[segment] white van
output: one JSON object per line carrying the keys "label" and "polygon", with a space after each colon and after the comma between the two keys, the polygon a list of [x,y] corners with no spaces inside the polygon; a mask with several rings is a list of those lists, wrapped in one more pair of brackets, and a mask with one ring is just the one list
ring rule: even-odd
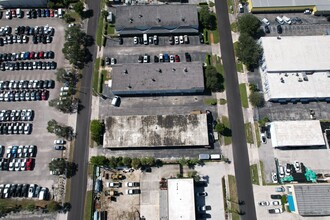
{"label": "white van", "polygon": [[221,159],[221,155],[219,154],[211,154],[210,157],[212,160],[220,160]]}
{"label": "white van", "polygon": [[112,100],[111,104],[116,107],[118,106],[120,99],[120,97],[116,96],[112,99]]}
{"label": "white van", "polygon": [[45,200],[46,198],[47,192],[48,192],[47,188],[44,187],[40,190],[38,199],[41,200]]}
{"label": "white van", "polygon": [[63,18],[63,9],[59,8],[61,9],[58,9],[58,16],[59,18]]}
{"label": "white van", "polygon": [[60,91],[62,92],[67,91],[69,91],[69,87],[61,87]]}
{"label": "white van", "polygon": [[291,25],[292,22],[291,19],[285,16],[282,16],[282,18],[284,21],[286,23],[290,25]]}
{"label": "white van", "polygon": [[18,18],[22,18],[22,12],[20,8],[18,8],[17,7],[16,12]]}
{"label": "white van", "polygon": [[148,45],[148,38],[147,34],[143,34],[143,39],[144,45]]}
{"label": "white van", "polygon": [[263,17],[262,21],[264,24],[268,26],[269,24],[270,26],[270,23],[268,19],[264,18]]}
{"label": "white van", "polygon": [[275,20],[277,22],[282,25],[284,24],[284,20],[279,16],[277,16]]}

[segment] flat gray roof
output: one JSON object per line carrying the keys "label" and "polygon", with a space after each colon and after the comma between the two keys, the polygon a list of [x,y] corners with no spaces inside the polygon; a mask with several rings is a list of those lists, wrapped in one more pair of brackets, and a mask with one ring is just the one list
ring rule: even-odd
{"label": "flat gray roof", "polygon": [[330,98],[329,82],[330,84],[330,72],[316,72],[312,74],[305,74],[301,72],[295,73],[270,73],[262,74],[262,79],[265,97],[266,100],[293,99],[315,99]]}
{"label": "flat gray roof", "polygon": [[169,92],[197,91],[202,92],[204,89],[204,77],[202,64],[199,62],[178,62],[176,63],[141,63],[118,65],[114,65],[112,68],[112,91],[116,94],[128,94]]}
{"label": "flat gray roof", "polygon": [[122,32],[128,35],[131,31],[134,35],[138,30],[142,33],[146,33],[150,32],[150,29],[155,28],[155,32],[154,30],[153,33],[162,32],[175,32],[176,29],[195,29],[198,33],[198,25],[199,27],[198,19],[197,6],[190,4],[164,4],[160,5],[143,5],[121,6],[116,7],[116,24],[115,22],[116,30],[120,33]]}
{"label": "flat gray roof", "polygon": [[174,147],[179,146],[205,146],[209,145],[208,129],[207,124],[207,114],[202,114],[194,115],[156,115],[152,116],[144,115],[118,116],[114,116],[108,117],[105,121],[105,125],[106,131],[104,137],[104,148],[126,148],[149,147],[165,147],[170,146]]}
{"label": "flat gray roof", "polygon": [[281,37],[281,39],[277,39],[277,37],[262,37],[261,39],[266,69],[268,73],[273,72],[285,72],[308,71],[330,71],[330,56],[327,56],[330,50],[330,35],[324,35],[322,36],[289,36]]}
{"label": "flat gray roof", "polygon": [[326,184],[322,183],[323,184],[315,184],[293,185],[296,204],[297,210],[300,215],[305,216],[320,216],[324,215],[325,216],[330,215],[330,184]]}
{"label": "flat gray roof", "polygon": [[251,0],[252,2],[252,7],[285,7],[304,6],[327,6],[327,9],[330,9],[330,5],[329,0],[286,0]]}
{"label": "flat gray roof", "polygon": [[303,146],[320,146],[325,145],[325,141],[323,135],[320,123],[320,121],[316,120],[307,120],[303,121],[275,121],[270,124],[271,139],[273,147],[293,147],[298,146],[296,147]]}
{"label": "flat gray roof", "polygon": [[188,178],[184,179],[168,179],[168,192],[169,220],[194,220],[196,219],[195,208],[194,186],[194,182],[192,178]]}

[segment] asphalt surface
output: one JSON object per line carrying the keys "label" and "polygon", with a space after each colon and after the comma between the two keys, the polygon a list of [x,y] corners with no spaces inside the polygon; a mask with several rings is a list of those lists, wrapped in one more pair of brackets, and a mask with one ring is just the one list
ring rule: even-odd
{"label": "asphalt surface", "polygon": [[[76,129],[77,136],[73,158],[73,160],[78,166],[78,170],[75,176],[72,177],[71,184],[71,191],[70,200],[72,207],[71,211],[69,213],[68,219],[75,219],[80,220],[84,219],[84,204],[86,191],[87,179],[88,152],[89,150],[89,130],[91,107],[91,90],[92,80],[93,66],[93,62],[89,62],[83,70],[83,77],[81,80],[80,99],[81,103],[84,108],[79,112],[77,119],[77,131]],[[87,0],[87,5],[89,6],[89,10],[93,10],[93,17],[89,18],[88,23],[87,34],[95,38],[96,34],[98,19],[100,12],[99,6],[100,4],[100,0]],[[96,45],[94,45],[89,48],[89,50],[93,56],[94,60],[96,56]]]}
{"label": "asphalt surface", "polygon": [[215,1],[218,21],[218,28],[220,35],[220,46],[223,64],[224,64],[226,89],[229,117],[232,133],[233,154],[238,197],[239,202],[242,204],[239,206],[242,220],[252,220],[257,219],[255,210],[253,190],[251,180],[249,165],[249,159],[245,135],[244,123],[239,89],[238,78],[236,69],[234,51],[231,34],[230,25],[228,14],[227,3],[226,1]]}

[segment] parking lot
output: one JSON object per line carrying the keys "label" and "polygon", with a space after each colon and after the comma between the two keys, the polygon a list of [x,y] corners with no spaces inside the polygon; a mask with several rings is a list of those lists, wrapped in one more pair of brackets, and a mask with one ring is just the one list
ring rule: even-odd
{"label": "parking lot", "polygon": [[[53,142],[56,138],[55,135],[48,133],[46,127],[49,120],[54,119],[59,122],[66,124],[69,117],[48,106],[48,101],[20,101],[22,102],[1,102],[1,109],[30,109],[34,110],[34,116],[32,132],[30,135],[4,135],[0,136],[1,142],[0,144],[5,146],[16,145],[37,145],[35,161],[35,166],[33,171],[1,171],[1,183],[26,183],[30,184],[34,183],[52,189],[52,186],[57,178],[56,176],[51,176],[49,172],[48,164],[53,157],[62,157],[62,152],[53,150]],[[69,65],[64,61],[64,57],[61,51],[64,40],[64,30],[65,28],[64,21],[56,18],[21,19],[13,18],[12,20],[8,20],[3,17],[0,21],[0,26],[10,26],[14,29],[19,26],[44,26],[48,25],[55,28],[55,34],[52,43],[44,44],[33,44],[31,36],[27,44],[8,44],[0,47],[0,53],[13,53],[31,51],[54,51],[55,55],[54,60],[57,64],[57,68]],[[20,70],[18,71],[8,71],[0,72],[0,80],[47,80],[56,80],[54,70]],[[48,91],[50,91],[48,100],[52,100],[58,96],[61,85],[55,82],[55,88]]]}
{"label": "parking lot", "polygon": [[323,35],[327,32],[325,31],[330,28],[330,23],[326,21],[326,17],[318,16],[308,15],[301,13],[280,13],[276,14],[255,14],[261,21],[264,17],[268,19],[270,23],[270,33],[265,36],[276,36],[280,35],[277,33],[276,26],[279,24],[274,20],[278,16],[282,16],[284,15],[292,19],[297,17],[301,19],[302,23],[293,23],[290,25],[286,24],[282,25],[283,31],[282,36],[298,36],[319,35]]}

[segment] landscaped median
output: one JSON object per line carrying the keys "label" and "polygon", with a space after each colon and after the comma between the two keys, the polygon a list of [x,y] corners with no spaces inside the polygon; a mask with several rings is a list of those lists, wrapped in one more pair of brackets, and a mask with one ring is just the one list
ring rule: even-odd
{"label": "landscaped median", "polygon": [[248,99],[247,94],[246,84],[244,83],[240,83],[242,84],[239,84],[240,95],[241,99],[242,107],[247,108],[249,107]]}
{"label": "landscaped median", "polygon": [[252,184],[259,185],[258,169],[257,164],[252,164],[251,166],[250,164],[250,169]]}
{"label": "landscaped median", "polygon": [[240,218],[238,213],[239,211],[238,198],[237,193],[237,189],[235,176],[231,175],[228,175],[229,190],[230,196],[230,200],[229,198],[230,203],[230,207],[228,210],[228,212],[232,213],[232,220],[239,220]]}

